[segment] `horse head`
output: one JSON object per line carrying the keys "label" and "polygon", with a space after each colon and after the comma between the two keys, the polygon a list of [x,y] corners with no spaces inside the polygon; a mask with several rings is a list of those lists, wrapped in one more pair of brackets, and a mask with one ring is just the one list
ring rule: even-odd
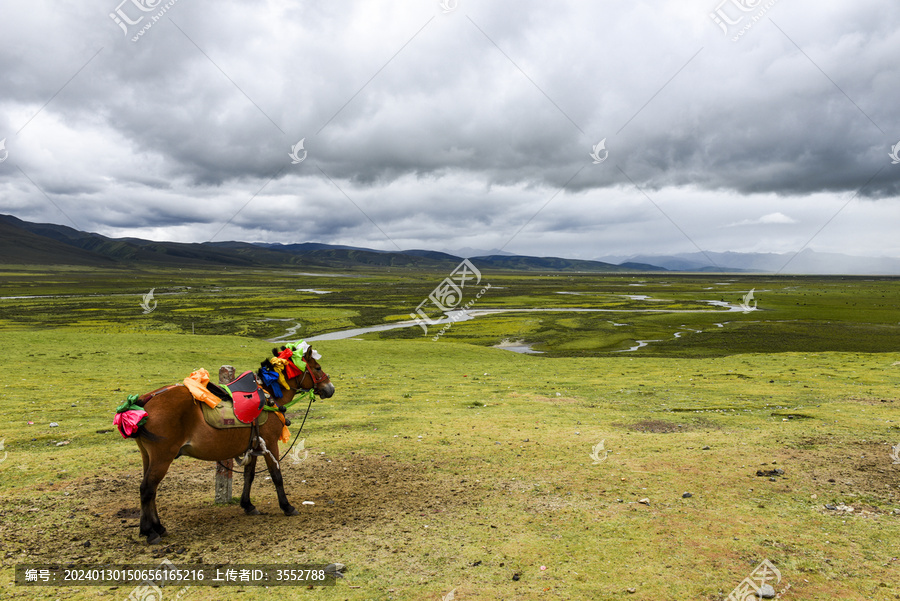
{"label": "horse head", "polygon": [[300,377],[299,387],[305,389],[313,389],[320,398],[326,399],[333,396],[335,389],[328,376],[323,370],[315,357],[312,347],[308,347],[301,360],[308,366],[302,377]]}
{"label": "horse head", "polygon": [[[291,362],[290,370],[284,370],[287,383],[293,391],[302,391],[313,390],[320,398],[327,399],[334,395],[334,387],[328,376],[322,369],[317,359],[321,356],[305,343],[299,343],[295,345],[272,349],[274,357],[273,361],[286,362]],[[303,354],[299,357],[307,367],[301,370],[293,368],[297,363],[295,359],[301,350]]]}

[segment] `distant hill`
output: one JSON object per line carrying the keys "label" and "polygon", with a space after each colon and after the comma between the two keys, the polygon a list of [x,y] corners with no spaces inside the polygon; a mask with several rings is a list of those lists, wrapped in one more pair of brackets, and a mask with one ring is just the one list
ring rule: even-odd
{"label": "distant hill", "polygon": [[[335,270],[370,268],[393,268],[450,272],[461,262],[461,257],[438,251],[415,249],[403,251],[384,251],[348,246],[317,243],[278,244],[231,241],[199,243],[160,242],[134,238],[112,238],[60,225],[28,222],[9,215],[0,215],[0,260],[6,264],[72,264],[92,266],[208,266],[317,268]],[[596,261],[574,260],[552,257],[531,257],[511,255],[491,255],[471,259],[481,269],[493,269],[527,271],[617,272],[661,270],[658,266],[633,263],[625,267]]]}
{"label": "distant hill", "polygon": [[673,271],[771,273],[824,275],[900,275],[900,259],[885,257],[865,257],[834,253],[816,252],[810,249],[806,249],[799,253],[744,253],[728,252],[684,253],[673,255],[641,255],[625,257],[603,257],[599,260],[620,262],[624,260],[657,265]]}
{"label": "distant hill", "polygon": [[51,264],[91,266],[110,266],[114,264],[112,260],[92,252],[74,248],[69,244],[30,232],[7,222],[0,215],[0,257],[4,264],[46,265]]}
{"label": "distant hill", "polygon": [[567,271],[590,272],[627,272],[635,269],[598,261],[578,260],[550,257],[492,255],[481,257],[474,257],[470,258],[473,264],[480,269],[516,270],[525,271]]}

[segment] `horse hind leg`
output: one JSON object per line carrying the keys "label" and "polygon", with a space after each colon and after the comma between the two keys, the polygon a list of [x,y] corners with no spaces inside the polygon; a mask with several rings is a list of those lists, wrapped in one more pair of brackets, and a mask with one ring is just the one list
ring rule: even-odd
{"label": "horse hind leg", "polygon": [[240,504],[247,515],[259,515],[260,513],[250,500],[250,492],[255,475],[255,471],[257,460],[256,456],[248,454],[248,462],[243,466],[244,484]]}
{"label": "horse hind leg", "polygon": [[141,454],[142,460],[142,476],[146,474],[150,463],[148,451],[147,451],[139,438],[137,438],[136,442]]}
{"label": "horse hind leg", "polygon": [[168,533],[161,523],[156,506],[156,499],[158,487],[165,475],[173,459],[167,461],[155,462],[150,458],[148,467],[145,471],[140,488],[141,504],[140,534],[147,537],[148,544],[156,544],[160,542],[160,538]]}

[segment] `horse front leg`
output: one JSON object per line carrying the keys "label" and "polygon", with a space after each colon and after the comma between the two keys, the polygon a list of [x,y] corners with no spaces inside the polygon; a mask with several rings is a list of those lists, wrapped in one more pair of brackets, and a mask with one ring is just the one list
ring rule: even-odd
{"label": "horse front leg", "polygon": [[247,515],[259,515],[260,513],[250,501],[250,491],[255,475],[255,470],[257,462],[257,457],[251,455],[247,464],[243,466],[244,484],[240,504]]}
{"label": "horse front leg", "polygon": [[266,452],[264,456],[272,481],[276,488],[279,504],[280,507],[286,516],[292,516],[300,514],[296,508],[290,504],[284,490],[283,480],[279,464],[276,458],[278,451],[277,441],[273,439],[268,446],[270,452]]}
{"label": "horse front leg", "polygon": [[160,462],[154,462],[151,457],[148,462],[148,467],[145,471],[140,488],[141,507],[140,528],[140,534],[147,537],[148,544],[156,544],[160,542],[160,538],[168,533],[166,529],[161,523],[156,506],[156,499],[158,487],[165,475],[171,463],[172,459]]}

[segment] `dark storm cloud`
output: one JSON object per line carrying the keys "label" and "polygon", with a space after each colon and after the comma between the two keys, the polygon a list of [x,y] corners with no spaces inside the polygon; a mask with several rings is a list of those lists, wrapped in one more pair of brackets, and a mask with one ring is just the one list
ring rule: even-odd
{"label": "dark storm cloud", "polygon": [[[769,197],[801,199],[818,195],[896,202],[900,178],[886,154],[900,138],[900,113],[894,87],[900,76],[900,7],[888,0],[857,2],[778,2],[739,42],[732,42],[709,17],[717,2],[661,2],[614,5],[522,2],[460,3],[458,10],[443,15],[437,2],[299,4],[287,8],[262,2],[176,2],[134,43],[130,37],[155,14],[129,2],[94,0],[88,3],[41,3],[4,7],[0,52],[0,139],[6,136],[11,159],[0,166],[0,208],[27,218],[59,220],[59,215],[22,176],[17,166],[69,213],[77,208],[80,223],[115,234],[131,228],[146,235],[190,237],[186,224],[198,223],[197,241],[234,217],[219,237],[295,241],[297,219],[320,240],[442,247],[502,243],[546,205],[549,212],[533,223],[538,230],[608,233],[611,224],[642,223],[654,215],[657,227],[669,227],[643,194],[699,205],[711,198],[761,198],[758,214],[722,213],[718,227],[740,222],[775,227],[761,217],[792,208],[776,205]],[[109,15],[116,12],[144,20],[124,33]],[[591,147],[605,138],[609,159],[592,165]],[[294,166],[287,154],[302,137],[308,157]],[[682,211],[688,223],[707,218]],[[144,0],[144,7],[163,8],[167,4]]]}

